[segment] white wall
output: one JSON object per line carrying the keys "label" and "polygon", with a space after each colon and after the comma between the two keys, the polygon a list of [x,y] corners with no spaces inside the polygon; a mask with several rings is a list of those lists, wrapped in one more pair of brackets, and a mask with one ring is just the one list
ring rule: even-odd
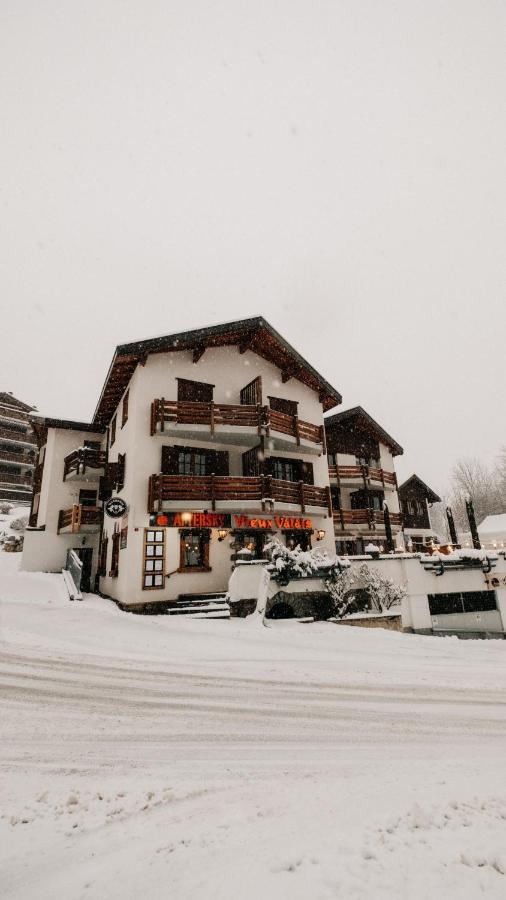
{"label": "white wall", "polygon": [[[237,446],[215,440],[203,434],[192,440],[150,434],[151,403],[157,398],[177,400],[177,377],[215,384],[214,397],[216,402],[236,404],[240,403],[240,390],[258,375],[262,375],[263,403],[267,404],[269,395],[299,401],[299,418],[317,425],[323,425],[323,410],[316,393],[295,379],[282,383],[280,370],[251,351],[240,355],[237,346],[207,349],[197,364],[193,364],[191,351],[151,354],[144,365],[137,367],[129,386],[129,419],[122,430],[121,425],[121,400],[118,406],[116,440],[108,456],[113,462],[119,453],[126,453],[126,481],[120,495],[128,503],[128,547],[120,551],[119,574],[117,578],[101,578],[101,590],[124,604],[173,600],[181,593],[226,590],[231,570],[231,550],[229,537],[219,544],[214,531],[210,549],[211,573],[171,574],[163,590],[144,591],[141,586],[144,528],[149,524],[148,507],[148,476],[160,472],[162,446],[176,444],[228,450],[232,474],[242,474],[241,454],[249,445]],[[167,528],[166,533],[166,571],[171,572],[179,567],[179,530]],[[311,515],[314,528],[324,528],[327,537],[318,546],[334,553],[334,542],[332,521],[323,509],[321,515]],[[313,464],[315,485],[324,487],[329,484],[327,457],[307,454],[304,458]],[[105,516],[104,531],[109,537],[108,571],[114,522]],[[294,446],[293,452],[273,450],[274,456],[303,457],[302,450]]]}

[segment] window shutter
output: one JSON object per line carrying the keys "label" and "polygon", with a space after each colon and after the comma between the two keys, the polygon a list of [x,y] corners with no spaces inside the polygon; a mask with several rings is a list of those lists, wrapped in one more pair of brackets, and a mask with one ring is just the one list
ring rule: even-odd
{"label": "window shutter", "polygon": [[211,402],[213,398],[214,385],[185,379],[178,378],[178,401]]}
{"label": "window shutter", "polygon": [[216,475],[229,475],[229,455],[228,451],[206,451],[207,461],[207,466],[209,470],[209,474],[213,473]]}
{"label": "window shutter", "polygon": [[178,474],[178,461],[179,453],[183,448],[178,447],[162,446],[161,470],[161,474],[168,475],[173,475]]}

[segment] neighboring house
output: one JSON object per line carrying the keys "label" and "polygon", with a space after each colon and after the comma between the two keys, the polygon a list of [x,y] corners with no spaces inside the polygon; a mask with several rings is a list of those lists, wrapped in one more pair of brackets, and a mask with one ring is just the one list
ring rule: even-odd
{"label": "neighboring house", "polygon": [[36,417],[33,421],[40,451],[30,524],[25,537],[23,568],[55,571],[64,566],[68,548],[74,548],[83,561],[84,590],[94,585],[125,608],[138,609],[158,603],[169,605],[188,595],[199,596],[226,590],[236,553],[245,547],[257,554],[274,534],[289,545],[316,546],[334,552],[333,516],[323,413],[341,403],[341,395],[260,316],[218,326],[117,346],[92,424]]}
{"label": "neighboring house", "polygon": [[405,539],[407,546],[415,552],[423,552],[430,543],[439,541],[430,521],[430,508],[432,504],[440,502],[440,497],[415,474],[400,485],[398,490],[403,518]]}
{"label": "neighboring house", "polygon": [[17,505],[30,504],[32,489],[32,483],[37,445],[28,417],[34,408],[26,404],[7,392],[0,392],[0,500],[5,500]]}
{"label": "neighboring house", "polygon": [[402,528],[394,463],[394,457],[403,453],[402,448],[361,406],[325,417],[328,461],[337,552],[354,555],[363,553],[366,546],[372,542],[386,550],[388,541],[385,520],[385,504],[388,509],[391,530],[394,543],[398,542]]}

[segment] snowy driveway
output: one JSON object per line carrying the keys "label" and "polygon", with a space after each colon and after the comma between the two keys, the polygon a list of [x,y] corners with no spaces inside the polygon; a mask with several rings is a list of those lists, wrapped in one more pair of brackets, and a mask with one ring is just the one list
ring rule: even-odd
{"label": "snowy driveway", "polygon": [[434,892],[446,897],[506,896],[506,791],[503,787],[506,749],[506,645],[502,642],[464,642],[349,629],[327,624],[262,628],[243,621],[191,621],[131,616],[96,597],[72,605],[63,599],[57,577],[16,574],[14,560],[0,553],[0,660],[2,817],[0,821],[2,898],[29,898],[193,898],[423,898]]}

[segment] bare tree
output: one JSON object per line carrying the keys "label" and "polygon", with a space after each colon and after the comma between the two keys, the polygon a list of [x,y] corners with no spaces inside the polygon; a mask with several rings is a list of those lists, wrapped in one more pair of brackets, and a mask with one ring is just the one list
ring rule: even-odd
{"label": "bare tree", "polygon": [[[464,457],[456,461],[453,469],[451,478],[450,501],[457,527],[461,530],[468,530],[469,526],[465,508],[465,501],[469,496],[473,501],[477,522],[481,522],[487,515],[498,513],[504,510],[504,495],[501,499],[501,491],[497,471],[489,468],[476,457]],[[506,453],[504,459],[506,464]]]}

